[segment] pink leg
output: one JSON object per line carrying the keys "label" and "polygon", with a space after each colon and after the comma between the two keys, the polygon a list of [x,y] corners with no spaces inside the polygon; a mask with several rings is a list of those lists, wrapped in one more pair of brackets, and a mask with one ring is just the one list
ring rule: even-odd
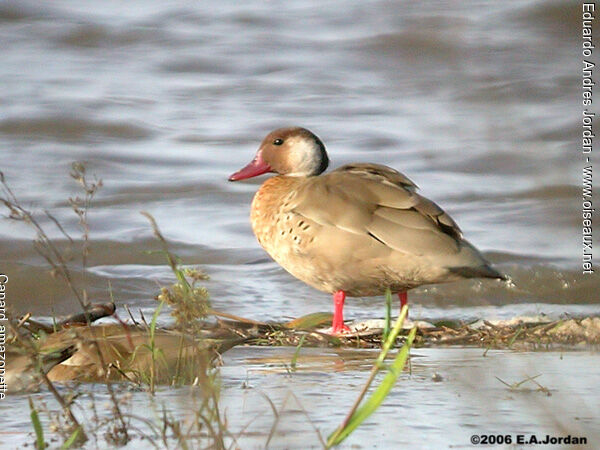
{"label": "pink leg", "polygon": [[[408,299],[407,292],[398,292],[398,296],[400,300],[400,309],[401,311],[403,307],[408,304]],[[408,311],[407,313],[407,318],[408,316]]]}
{"label": "pink leg", "polygon": [[346,295],[344,291],[340,290],[333,294],[334,306],[334,311],[331,334],[339,334],[345,331],[350,331],[348,327],[344,325],[343,314],[343,308],[345,300]]}

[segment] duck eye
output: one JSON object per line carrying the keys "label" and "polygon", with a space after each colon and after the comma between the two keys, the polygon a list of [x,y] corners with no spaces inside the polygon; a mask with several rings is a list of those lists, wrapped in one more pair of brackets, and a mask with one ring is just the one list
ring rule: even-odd
{"label": "duck eye", "polygon": [[278,146],[282,145],[284,141],[283,140],[283,139],[278,138],[273,141],[273,144],[277,146]]}

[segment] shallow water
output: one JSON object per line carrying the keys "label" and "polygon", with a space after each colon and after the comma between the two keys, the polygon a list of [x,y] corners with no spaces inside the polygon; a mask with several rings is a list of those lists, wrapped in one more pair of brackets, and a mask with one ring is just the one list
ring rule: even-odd
{"label": "shallow water", "polygon": [[[252,1],[237,6],[220,2],[144,1],[76,3],[62,0],[51,2],[8,1],[0,3],[0,169],[23,204],[37,211],[49,209],[75,238],[79,235],[76,218],[66,199],[80,193],[68,175],[72,161],[84,161],[89,172],[105,182],[89,213],[91,251],[85,272],[76,258],[71,265],[78,287],[85,281],[92,301],[107,301],[109,280],[117,303],[152,314],[158,284],[170,283],[173,279],[161,255],[147,251],[160,249],[141,210],[152,212],[173,250],[187,264],[200,264],[212,277],[206,284],[217,309],[262,320],[279,319],[330,309],[330,299],[288,275],[261,250],[251,232],[248,217],[251,198],[262,180],[229,184],[226,177],[249,161],[265,133],[276,127],[294,124],[310,128],[324,140],[334,167],[357,160],[384,163],[405,173],[457,220],[469,240],[516,283],[516,289],[490,281],[470,281],[411,290],[412,317],[474,319],[545,313],[552,316],[599,314],[600,277],[581,275],[581,159],[577,150],[580,107],[579,3],[559,1],[464,2],[441,1],[422,5],[376,1],[321,2],[318,8],[305,0],[286,2],[285,8]],[[65,285],[51,276],[42,258],[31,247],[32,231],[24,225],[0,219],[0,272],[9,275],[7,302],[15,311],[46,315],[78,311],[77,303]],[[382,317],[381,298],[348,300],[348,318]],[[69,246],[48,220],[42,221],[64,249]],[[577,378],[576,391],[582,395],[587,379]],[[170,321],[165,311],[160,322]]]}
{"label": "shallow water", "polygon": [[[536,435],[541,441],[546,435],[588,437],[588,448],[593,448],[600,437],[598,433],[600,396],[596,387],[600,381],[597,365],[590,366],[590,361],[597,359],[597,354],[588,352],[515,353],[508,351],[490,351],[483,357],[483,349],[436,348],[412,351],[411,373],[403,374],[385,402],[347,441],[343,448],[449,448],[470,447],[471,434],[492,434],[511,435],[514,443],[517,435]],[[276,420],[266,397],[273,402],[280,416],[270,443],[270,448],[320,448],[318,432],[325,438],[344,418],[366,379],[376,352],[362,350],[302,349],[297,362],[297,370],[291,373],[289,368],[294,348],[238,347],[225,354],[222,372],[223,389],[221,407],[228,420],[229,431],[236,435],[240,448],[263,448]],[[125,414],[140,415],[158,423],[164,407],[168,413],[185,422],[191,420],[199,402],[197,388],[160,388],[154,401],[149,401],[148,393],[120,391],[120,397],[132,395],[123,410]],[[0,403],[0,411],[3,415],[2,441],[13,447],[32,440],[28,409],[20,407],[22,399],[15,397]],[[104,386],[87,386],[83,391],[93,392],[101,418],[111,413],[98,407],[109,403]],[[512,384],[537,375],[536,381],[550,392],[549,396],[532,383],[524,383],[519,390],[510,390],[495,377]],[[33,395],[36,405],[53,403],[48,393]],[[90,400],[83,395],[81,415],[91,417]],[[126,448],[147,448],[148,442],[135,439]],[[149,431],[140,421],[133,420],[131,425]],[[100,437],[100,449],[105,445]]]}
{"label": "shallow water", "polygon": [[[93,247],[86,276],[93,300],[106,300],[108,279],[112,281],[119,302],[150,309],[157,284],[171,278],[160,257],[144,253],[157,247],[142,209],[150,212],[185,263],[202,264],[213,278],[208,285],[218,307],[242,315],[276,319],[329,308],[329,298],[285,274],[258,246],[248,224],[250,201],[260,182],[226,183],[227,176],[250,160],[263,135],[274,127],[295,123],[312,129],[325,140],[334,167],[354,160],[386,163],[408,174],[424,192],[452,214],[470,240],[517,283],[517,290],[496,283],[472,281],[414,290],[411,296],[426,317],[462,313],[462,307],[521,303],[560,304],[565,312],[573,304],[597,304],[600,277],[580,274],[580,160],[573,154],[578,111],[573,100],[578,96],[575,3],[499,2],[481,9],[467,3],[440,3],[427,9],[381,2],[347,2],[343,11],[327,1],[317,10],[301,0],[277,10],[257,2],[237,6],[133,1],[112,11],[103,3],[76,4],[58,1],[42,6],[32,2],[3,2],[0,8],[1,57],[0,167],[20,200],[35,209],[49,209],[77,237],[76,219],[66,200],[78,191],[68,174],[71,161],[81,160],[104,184],[89,214]],[[43,314],[64,313],[75,307],[67,291],[48,278],[43,260],[31,250],[32,231],[4,219],[0,223],[0,262],[10,277],[11,307]],[[349,313],[360,316],[378,314],[379,299],[349,301]],[[53,236],[61,235],[48,224]]]}

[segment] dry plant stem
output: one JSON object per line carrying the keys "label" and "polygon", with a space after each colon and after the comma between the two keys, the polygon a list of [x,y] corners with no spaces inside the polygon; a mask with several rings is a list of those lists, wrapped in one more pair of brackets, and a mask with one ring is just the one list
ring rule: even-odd
{"label": "dry plant stem", "polygon": [[[90,326],[89,307],[85,288],[82,295],[74,285],[71,273],[63,256],[34,217],[31,212],[22,207],[14,194],[5,181],[4,175],[0,171],[0,180],[7,198],[2,198],[3,203],[11,212],[11,217],[31,224],[37,233],[37,238],[34,242],[36,250],[43,256],[53,269],[57,270],[61,274],[83,310],[88,327]],[[84,273],[87,260],[89,229],[87,225],[87,211],[94,194],[101,185],[101,181],[95,183],[90,186],[85,180],[83,168],[74,166],[72,174],[83,186],[86,193],[83,212],[72,199],[71,203],[80,219],[80,223],[84,232],[84,244],[83,255]],[[107,381],[106,386],[110,396],[127,441],[129,440],[126,423],[121,412],[112,386]],[[66,403],[55,388],[50,380],[43,373],[43,379],[60,404],[64,407]],[[107,372],[107,365],[97,342],[94,340],[94,346],[98,354],[103,370]],[[83,431],[70,410],[68,411],[69,420],[76,420],[72,422]],[[63,227],[58,225],[59,230],[68,237]],[[52,216],[47,215],[55,224],[59,222]],[[74,174],[80,175],[79,179]]]}
{"label": "dry plant stem", "polygon": [[33,217],[32,213],[21,206],[18,200],[6,183],[3,175],[0,171],[0,179],[7,198],[2,198],[3,203],[11,212],[10,217],[17,220],[21,220],[32,225],[37,234],[37,238],[34,242],[34,246],[41,256],[45,258],[52,268],[58,271],[63,277],[84,311],[87,309],[81,294],[74,286],[71,274],[62,255],[47,235],[37,220]]}
{"label": "dry plant stem", "polygon": [[50,219],[61,232],[69,241],[72,245],[74,243],[73,239],[71,237],[64,229],[60,223],[49,211],[45,210],[44,211],[45,215]]}
{"label": "dry plant stem", "polygon": [[[267,440],[265,444],[265,448],[268,448],[270,442],[275,433],[275,432],[280,420],[280,414],[277,412],[274,422],[272,426]],[[281,406],[281,411],[283,411],[286,405],[289,398],[289,393],[284,399]]]}
{"label": "dry plant stem", "polygon": [[113,363],[111,363],[107,366],[111,369],[113,369],[117,371],[122,377],[128,381],[133,384],[137,384],[139,387],[139,383],[134,380],[130,377],[122,370],[116,365]]}
{"label": "dry plant stem", "polygon": [[[239,430],[238,431],[231,444],[228,450],[235,448],[238,449],[241,448],[237,443],[239,438],[242,437],[249,427],[253,424],[264,415],[264,412],[259,412]],[[237,447],[234,447],[234,445],[237,445]]]}
{"label": "dry plant stem", "polygon": [[165,447],[166,448],[168,448],[167,433],[167,429],[168,423],[165,406],[163,404],[163,413],[162,422],[163,426],[161,432],[162,440]]}
{"label": "dry plant stem", "polygon": [[[83,205],[79,204],[78,199],[69,199],[72,206],[79,219],[79,224],[82,230],[83,243],[82,254],[82,273],[85,281],[85,276],[87,264],[87,258],[89,251],[89,227],[87,219],[87,214],[92,200],[98,189],[102,186],[102,182],[97,180],[90,185],[85,178],[85,169],[83,165],[75,163],[72,166],[71,176],[81,184],[85,193]],[[112,401],[115,413],[121,425],[121,430],[124,434],[125,442],[129,442],[128,428],[120,408],[115,394],[111,384],[107,380],[106,387]],[[94,340],[94,346],[98,354],[104,373],[108,372],[109,368],[100,349],[98,342]],[[83,298],[84,312],[88,315],[89,304],[87,300],[87,290],[83,289]],[[88,316],[87,321],[89,327],[90,321]]]}
{"label": "dry plant stem", "polygon": [[[140,434],[142,436],[150,443],[156,448],[160,447],[154,442],[154,438],[160,436],[160,431],[155,423],[148,419],[134,414],[127,414],[126,417],[131,420],[135,420],[146,425],[156,436],[151,436],[144,431],[138,427],[135,428]],[[164,447],[167,448],[167,446]]]}
{"label": "dry plant stem", "polygon": [[146,211],[142,211],[141,214],[145,216],[150,222],[152,228],[155,235],[161,243],[161,244],[166,255],[170,266],[173,271],[177,273],[177,264],[173,255],[169,252],[166,240],[160,231],[156,222],[153,216]]}
{"label": "dry plant stem", "polygon": [[307,419],[313,428],[323,448],[326,448],[326,443],[321,434],[319,430],[310,417],[308,413],[298,398],[293,392],[294,391],[290,391],[291,396],[296,400],[296,402]]}
{"label": "dry plant stem", "polygon": [[[85,270],[87,266],[87,257],[89,253],[89,227],[87,215],[90,208],[92,199],[100,187],[102,187],[102,181],[97,179],[90,184],[85,177],[85,167],[80,163],[72,163],[71,177],[80,183],[85,193],[83,203],[78,197],[69,199],[71,206],[80,219],[79,224],[82,230],[83,243],[82,254],[82,261],[83,275],[85,278]],[[84,289],[84,296],[86,294]]]}
{"label": "dry plant stem", "polygon": [[236,315],[215,310],[211,308],[208,308],[206,313],[209,315],[213,315],[219,317],[230,319],[236,321],[249,324],[262,326],[267,325],[266,323],[246,318],[241,317]]}
{"label": "dry plant stem", "polygon": [[40,366],[39,372],[44,382],[52,394],[59,403],[75,428],[80,430],[81,436],[79,439],[81,443],[85,442],[87,438],[83,428],[78,421],[72,412],[69,405],[66,402],[63,397],[59,394],[54,385],[49,379],[47,375]]}
{"label": "dry plant stem", "polygon": [[17,329],[21,327],[26,322],[31,318],[32,314],[29,312],[28,312],[21,318],[15,327],[15,329]]}
{"label": "dry plant stem", "polygon": [[225,450],[224,439],[224,426],[222,422],[219,408],[218,401],[215,390],[211,388],[211,395],[214,409],[214,413],[217,421],[218,427],[218,433],[216,437],[218,438],[217,445],[218,450]]}
{"label": "dry plant stem", "polygon": [[124,305],[124,307],[128,313],[129,317],[131,318],[132,322],[135,326],[140,326],[140,324],[136,321],[131,312],[129,307],[126,305]]}
{"label": "dry plant stem", "polygon": [[[74,415],[69,405],[62,396],[56,389],[54,385],[47,376],[43,369],[42,364],[37,364],[37,369],[42,379],[56,400],[61,406],[63,410],[75,428],[80,430],[81,434],[81,442],[85,442],[87,438],[83,429]],[[19,339],[23,345],[27,347],[30,352],[37,358],[39,353],[37,349],[32,344],[32,343],[22,338],[17,329],[13,324],[12,320],[8,322],[15,339]]]}
{"label": "dry plant stem", "polygon": [[[205,426],[208,432],[208,436],[212,439],[212,444],[210,448],[225,449],[225,445],[224,440],[226,436],[231,437],[234,441],[236,436],[232,436],[227,430],[226,424],[221,417],[217,388],[209,373],[202,372],[198,375],[204,381],[209,392],[205,397],[200,408],[196,414],[196,420],[199,427]],[[169,251],[167,241],[161,233],[155,220],[148,212],[141,212],[150,222],[154,234],[160,242],[163,252],[166,256],[170,267],[183,291],[183,301],[184,303],[194,299],[194,284],[189,283],[184,273],[178,266],[175,256]],[[185,443],[184,438],[190,434],[191,430],[184,434],[180,427],[170,423],[169,426],[178,440],[180,445]],[[178,360],[176,370],[176,377],[179,376],[181,370],[180,363],[182,349],[180,345]],[[232,315],[224,314],[211,310],[207,311],[210,313],[236,319],[241,319]],[[156,322],[156,312],[150,326],[151,334]],[[199,313],[204,317],[207,313],[206,308]],[[182,328],[181,343],[183,343],[183,324],[179,323]],[[248,320],[242,318],[242,322],[248,323]],[[162,302],[166,302],[163,298]],[[255,324],[253,320],[251,324]]]}

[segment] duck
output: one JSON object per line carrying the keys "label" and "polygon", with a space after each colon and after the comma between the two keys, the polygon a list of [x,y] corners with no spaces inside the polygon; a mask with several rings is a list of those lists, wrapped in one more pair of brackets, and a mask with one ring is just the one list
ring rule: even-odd
{"label": "duck", "polygon": [[37,352],[33,349],[19,348],[12,347],[7,349],[5,356],[6,360],[6,368],[3,381],[0,385],[0,392],[5,392],[9,394],[38,392],[43,380],[43,374],[47,374],[57,365],[68,359],[75,353],[76,349],[74,345],[66,344],[68,345],[46,346]]}
{"label": "duck", "polygon": [[239,181],[270,173],[276,174],[264,182],[253,197],[250,215],[251,226],[260,246],[287,272],[310,286],[333,296],[334,310],[330,333],[336,335],[348,333],[350,329],[344,324],[343,309],[346,297],[382,296],[388,289],[399,297],[401,308],[408,303],[407,291],[422,285],[444,283],[473,278],[507,280],[506,276],[497,271],[464,236],[455,221],[433,201],[419,194],[417,185],[405,175],[390,167],[372,163],[350,163],[328,172],[329,158],[323,141],[307,128],[287,127],[273,130],[263,140],[252,161],[229,177],[229,181]]}

